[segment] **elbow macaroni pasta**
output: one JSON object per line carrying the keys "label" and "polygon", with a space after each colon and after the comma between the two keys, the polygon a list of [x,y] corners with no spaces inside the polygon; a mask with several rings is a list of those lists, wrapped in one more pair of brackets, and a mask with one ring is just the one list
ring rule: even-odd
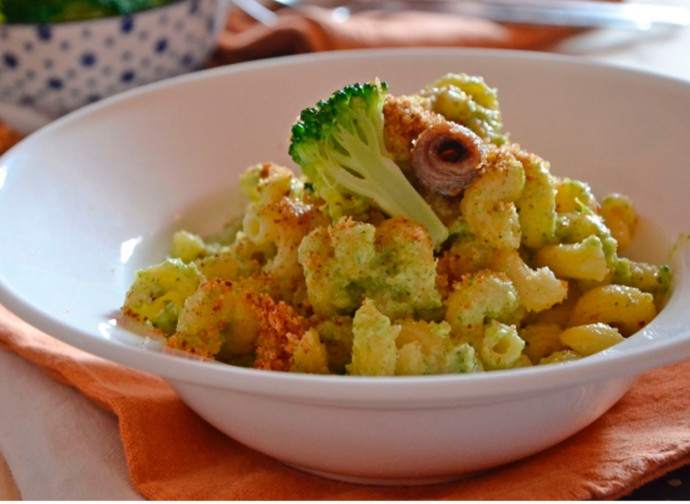
{"label": "elbow macaroni pasta", "polygon": [[[287,346],[290,357],[281,367],[296,372],[319,373],[340,372],[365,375],[408,375],[487,371],[577,359],[604,350],[628,337],[653,319],[671,274],[668,268],[618,257],[618,239],[627,244],[637,225],[637,215],[630,200],[620,195],[605,197],[600,206],[585,183],[551,176],[547,163],[512,146],[493,156],[495,165],[480,174],[461,200],[460,232],[442,254],[434,255],[428,234],[416,224],[400,219],[386,219],[379,223],[364,223],[345,218],[331,225],[314,207],[299,203],[294,177],[273,166],[253,167],[242,180],[250,200],[232,248],[215,247],[185,230],[175,233],[172,244],[173,261],[141,273],[137,293],[129,296],[130,312],[167,331],[169,346],[207,357],[237,362],[251,358],[263,329],[254,314],[261,310],[257,297],[263,293],[297,306],[308,306],[323,319]],[[331,322],[333,316],[346,317],[336,325]]]}
{"label": "elbow macaroni pasta", "polygon": [[525,343],[519,336],[515,326],[504,324],[493,319],[485,328],[484,334],[481,345],[480,355],[485,366],[489,369],[493,370],[510,368],[515,366],[520,360]]}
{"label": "elbow macaroni pasta", "polygon": [[492,265],[496,270],[505,272],[517,291],[521,303],[527,310],[538,312],[545,310],[563,301],[567,295],[567,281],[558,279],[551,269],[544,267],[533,269],[525,263],[516,250],[504,249],[496,252]]}
{"label": "elbow macaroni pasta", "polygon": [[535,263],[542,267],[546,267],[558,277],[581,280],[603,281],[609,272],[608,266],[601,240],[593,235],[586,238],[581,242],[570,244],[557,244],[544,246],[535,253]]}
{"label": "elbow macaroni pasta", "polygon": [[469,185],[460,204],[461,213],[465,218],[471,232],[475,234],[478,240],[485,243],[494,248],[511,248],[516,249],[520,246],[521,232],[518,212],[515,202],[521,195],[525,184],[525,175],[521,164],[510,151],[505,150],[495,154],[495,159],[488,165],[486,170]]}
{"label": "elbow macaroni pasta", "polygon": [[468,188],[459,205],[458,230],[444,251],[435,255],[427,232],[417,224],[398,218],[368,223],[346,218],[331,224],[313,205],[302,203],[295,179],[279,167],[262,165],[250,169],[242,180],[249,202],[232,246],[214,245],[186,231],[176,232],[171,243],[174,260],[142,272],[127,301],[129,313],[165,331],[169,346],[207,357],[234,362],[250,361],[254,352],[272,356],[271,349],[261,350],[263,326],[256,320],[267,320],[260,297],[265,294],[300,310],[310,309],[320,320],[286,343],[282,365],[262,362],[262,366],[308,373],[337,372],[362,375],[410,375],[489,371],[578,359],[606,349],[650,323],[672,278],[668,268],[618,257],[619,241],[627,245],[637,226],[637,214],[629,198],[616,194],[603,198],[601,206],[585,183],[551,176],[548,163],[511,145],[490,156],[491,163]]}
{"label": "elbow macaroni pasta", "polygon": [[554,180],[549,171],[549,164],[537,156],[518,150],[516,156],[522,163],[525,174],[525,185],[521,195],[516,202],[518,210],[522,239],[522,244],[527,247],[536,248],[549,244],[555,239],[557,220],[556,211],[556,189]]}
{"label": "elbow macaroni pasta", "polygon": [[584,356],[592,355],[623,341],[623,337],[618,330],[605,323],[599,322],[574,326],[566,329],[560,334],[559,339],[562,344],[576,352]]}
{"label": "elbow macaroni pasta", "polygon": [[589,324],[599,322],[616,326],[624,336],[629,336],[649,323],[656,315],[656,308],[653,297],[650,293],[645,293],[634,287],[613,284],[596,287],[584,293],[578,300],[573,308],[571,316],[571,325]]}
{"label": "elbow macaroni pasta", "polygon": [[[282,371],[379,376],[482,372],[569,361],[595,354],[625,340],[654,319],[669,289],[672,276],[669,266],[634,261],[620,255],[634,237],[639,219],[633,201],[617,192],[598,199],[586,182],[551,174],[549,163],[494,131],[468,184],[459,195],[421,194],[449,230],[449,238],[436,250],[426,227],[411,220],[386,215],[369,202],[338,218],[313,193],[308,180],[270,162],[249,167],[239,182],[248,201],[243,215],[218,236],[205,239],[182,229],[173,236],[170,259],[139,272],[125,300],[123,312],[160,333],[170,347],[228,363]],[[429,90],[422,102],[411,96],[399,102],[414,105],[389,116],[404,121],[389,130],[410,134],[405,114],[435,106],[433,113],[467,111],[465,106],[456,107],[454,93]],[[403,172],[409,151],[395,157]]]}
{"label": "elbow macaroni pasta", "polygon": [[617,242],[620,249],[625,249],[629,244],[636,229],[638,218],[637,213],[631,200],[626,196],[616,193],[612,193],[603,198],[601,206],[601,214],[606,225]]}

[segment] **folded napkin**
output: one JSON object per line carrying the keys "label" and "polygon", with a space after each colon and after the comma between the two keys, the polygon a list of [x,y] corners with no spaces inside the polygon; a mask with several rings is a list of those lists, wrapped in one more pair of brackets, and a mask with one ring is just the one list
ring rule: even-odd
{"label": "folded napkin", "polygon": [[636,488],[690,461],[690,397],[686,392],[690,386],[690,360],[643,374],[628,393],[606,414],[587,428],[553,448],[524,460],[475,476],[449,483],[414,487],[367,486],[334,481],[303,473],[248,448],[221,434],[190,410],[162,379],[94,356],[69,346],[39,331],[0,307],[0,346],[34,363],[55,379],[78,390],[99,406],[117,416],[123,445],[133,487],[145,497],[154,500],[387,500],[557,500],[612,499],[624,496]]}
{"label": "folded napkin", "polygon": [[348,49],[414,46],[438,47],[451,46],[526,49],[545,49],[566,37],[580,31],[572,28],[556,27],[541,27],[511,24],[502,24],[480,19],[473,19],[440,13],[403,11],[394,13],[371,10],[360,12],[343,21],[335,20],[328,10],[316,7],[306,7],[299,12],[288,10],[279,11],[275,25],[265,26],[238,10],[230,10],[225,30],[220,34],[217,51],[211,65],[218,65],[285,55]]}

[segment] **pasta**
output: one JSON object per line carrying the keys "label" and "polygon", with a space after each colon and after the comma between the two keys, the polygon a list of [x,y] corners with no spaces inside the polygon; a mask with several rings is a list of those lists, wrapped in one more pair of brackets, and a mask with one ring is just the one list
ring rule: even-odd
{"label": "pasta", "polygon": [[522,165],[507,149],[499,149],[494,152],[495,156],[487,165],[486,171],[480,174],[466,190],[465,194],[460,204],[461,213],[467,222],[469,229],[479,240],[494,248],[519,248],[521,240],[521,231],[518,212],[515,203],[522,193],[525,183],[525,177]]}
{"label": "pasta", "polygon": [[609,269],[601,240],[594,234],[577,243],[562,243],[544,246],[535,253],[535,264],[547,268],[560,278],[564,278],[584,280],[603,281],[609,272]]}
{"label": "pasta", "polygon": [[459,336],[481,341],[485,322],[492,319],[496,320],[510,315],[519,307],[518,294],[509,278],[503,273],[490,270],[480,270],[479,272],[465,275],[454,287],[453,291],[446,301],[446,319],[455,333]]}
{"label": "pasta", "polygon": [[356,375],[384,376],[389,375],[394,375],[397,361],[397,349],[395,341],[402,328],[398,325],[392,325],[389,318],[379,312],[370,300],[365,300],[356,312],[353,323],[353,332],[352,361],[348,368],[349,374]]}
{"label": "pasta", "polygon": [[515,326],[504,324],[496,320],[491,320],[485,328],[481,346],[480,354],[483,362],[488,369],[507,369],[515,366],[522,356],[522,351],[526,343],[519,336]]}
{"label": "pasta", "polygon": [[562,344],[583,356],[591,355],[602,351],[616,344],[621,342],[624,338],[616,328],[602,322],[590,323],[592,324],[577,325],[566,329],[560,334],[559,338]]}
{"label": "pasta", "polygon": [[649,323],[656,316],[656,309],[653,296],[649,293],[645,293],[634,287],[612,284],[593,288],[584,293],[578,300],[572,310],[571,321],[572,325],[588,324],[598,322],[605,323],[617,327],[623,335],[629,336]]}
{"label": "pasta", "polygon": [[238,282],[233,283],[214,280],[203,280],[193,294],[186,299],[178,320],[175,334],[168,340],[172,347],[188,351],[206,357],[211,357],[218,354],[245,354],[251,352],[261,327],[257,319],[253,289],[243,286]]}
{"label": "pasta", "polygon": [[[172,235],[170,258],[139,271],[124,300],[123,313],[160,337],[168,347],[230,364],[286,372],[380,376],[489,372],[536,365],[561,364],[596,354],[625,340],[652,321],[663,305],[674,278],[670,266],[637,261],[621,255],[636,234],[640,219],[631,198],[615,192],[599,198],[586,182],[552,174],[550,162],[514,143],[503,131],[496,93],[478,77],[450,73],[409,96],[387,95],[380,105],[381,135],[373,145],[366,144],[374,123],[357,122],[352,131],[340,132],[332,144],[331,158],[348,161],[348,142],[371,163],[387,173],[396,190],[380,193],[352,161],[338,177],[314,172],[329,160],[320,159],[300,174],[271,162],[249,166],[238,183],[246,199],[245,209],[214,236],[203,237],[182,229]],[[409,205],[422,210],[421,219],[382,210]],[[341,188],[337,180],[347,180],[370,196]],[[409,201],[379,201],[409,189]],[[305,135],[319,126],[311,122],[300,131]],[[336,108],[341,102],[324,102],[319,106]],[[313,118],[314,109],[300,117]]]}
{"label": "pasta", "polygon": [[492,267],[496,270],[505,272],[515,288],[521,304],[528,310],[535,312],[546,310],[561,302],[566,298],[568,290],[567,281],[557,278],[557,273],[553,268],[543,267],[534,269],[527,265],[516,250],[509,249],[495,251]]}
{"label": "pasta", "polygon": [[636,229],[638,218],[637,213],[632,202],[629,197],[618,193],[614,193],[604,196],[601,205],[601,214],[606,225],[617,242],[619,249],[623,250],[628,246]]}
{"label": "pasta", "polygon": [[526,325],[519,330],[519,336],[526,343],[523,352],[528,358],[530,362],[537,363],[555,353],[566,349],[566,345],[561,342],[560,335],[564,330],[561,324],[549,322],[539,322]]}
{"label": "pasta", "polygon": [[549,171],[550,167],[547,162],[535,155],[516,149],[515,154],[517,158],[522,164],[525,176],[525,183],[523,191],[516,202],[520,224],[522,244],[530,248],[539,248],[553,242],[555,238],[557,224],[556,203],[556,193],[555,182]]}

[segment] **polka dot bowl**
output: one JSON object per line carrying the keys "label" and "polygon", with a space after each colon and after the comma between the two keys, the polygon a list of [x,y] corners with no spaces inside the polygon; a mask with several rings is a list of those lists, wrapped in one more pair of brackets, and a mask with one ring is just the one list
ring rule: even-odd
{"label": "polka dot bowl", "polygon": [[0,103],[10,103],[32,109],[50,118],[54,118],[100,99],[140,85],[192,71],[202,67],[214,47],[217,34],[222,25],[226,8],[224,0],[180,0],[171,4],[126,15],[83,21],[36,25],[28,24],[0,24]]}

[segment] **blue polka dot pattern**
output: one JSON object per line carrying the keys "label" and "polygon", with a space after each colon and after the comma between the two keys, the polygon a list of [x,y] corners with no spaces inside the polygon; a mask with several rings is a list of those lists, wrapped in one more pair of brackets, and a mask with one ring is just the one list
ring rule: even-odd
{"label": "blue polka dot pattern", "polygon": [[167,39],[163,38],[164,39],[159,39],[156,43],[154,47],[154,51],[157,53],[161,53],[165,51],[167,47],[168,42]]}
{"label": "blue polka dot pattern", "polygon": [[216,36],[224,18],[224,9],[219,0],[180,0],[160,8],[143,11],[132,15],[90,21],[44,25],[0,25],[0,100],[34,107],[50,117],[55,117],[113,94],[153,81],[174,76],[200,68],[215,45]]}
{"label": "blue polka dot pattern", "polygon": [[63,88],[63,83],[61,79],[57,78],[50,78],[47,80],[47,84],[49,88],[58,90]]}
{"label": "blue polka dot pattern", "polygon": [[97,60],[95,54],[91,52],[87,52],[82,55],[80,61],[81,66],[86,67],[91,67],[95,65]]}
{"label": "blue polka dot pattern", "polygon": [[121,32],[126,34],[132,32],[132,31],[134,27],[134,17],[130,15],[126,16],[125,15],[122,19],[121,28]]}
{"label": "blue polka dot pattern", "polygon": [[49,41],[52,37],[52,31],[51,26],[47,25],[37,25],[36,30],[37,38],[42,41]]}
{"label": "blue polka dot pattern", "polygon": [[16,56],[10,52],[6,52],[3,56],[4,63],[7,67],[12,68],[13,68],[17,67],[18,63]]}

